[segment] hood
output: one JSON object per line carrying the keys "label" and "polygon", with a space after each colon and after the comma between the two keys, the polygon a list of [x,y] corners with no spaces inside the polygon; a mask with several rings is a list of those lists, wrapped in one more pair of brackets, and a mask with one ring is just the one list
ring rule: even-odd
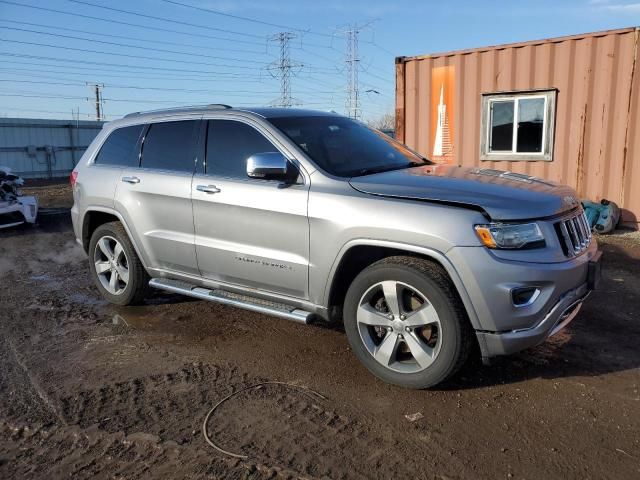
{"label": "hood", "polygon": [[526,175],[490,169],[461,167],[448,165],[428,165],[424,166],[374,174],[350,179],[351,186],[360,192],[376,195],[457,204],[475,207],[483,210],[494,220],[519,220],[548,217],[553,216],[574,208],[579,204],[575,191],[569,187]]}

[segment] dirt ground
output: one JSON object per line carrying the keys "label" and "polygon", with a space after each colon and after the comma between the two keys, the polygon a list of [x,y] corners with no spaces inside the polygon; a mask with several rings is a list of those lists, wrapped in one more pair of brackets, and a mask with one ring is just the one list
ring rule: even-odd
{"label": "dirt ground", "polygon": [[[499,361],[489,368],[471,364],[451,383],[429,391],[410,391],[387,385],[371,376],[351,354],[345,334],[335,327],[304,326],[232,308],[161,293],[154,294],[144,306],[117,308],[102,301],[90,280],[86,256],[74,242],[68,215],[58,209],[69,206],[69,189],[63,185],[32,188],[44,206],[39,226],[0,232],[0,478],[406,478],[623,479],[640,478],[640,235],[632,232],[600,239],[605,255],[603,281],[571,326],[539,347]],[[265,380],[288,382],[314,389],[327,399],[314,398],[301,391],[273,385],[239,394],[221,405],[207,426],[210,434],[224,449],[249,456],[245,460],[223,455],[206,444],[201,431],[207,410],[226,395]],[[423,417],[411,422],[404,416],[418,413]]]}

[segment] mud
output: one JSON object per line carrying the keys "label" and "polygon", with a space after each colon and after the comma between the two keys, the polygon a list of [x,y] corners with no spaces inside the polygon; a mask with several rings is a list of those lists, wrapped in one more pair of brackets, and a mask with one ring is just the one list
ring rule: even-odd
{"label": "mud", "polygon": [[[476,478],[640,478],[640,242],[613,236],[601,243],[606,255],[601,289],[591,296],[573,325],[541,346],[497,362],[492,366],[469,365],[450,383],[430,391],[408,391],[379,382],[357,363],[340,328],[305,326],[244,311],[157,292],[141,307],[116,308],[104,302],[91,282],[84,252],[75,244],[67,215],[54,214],[41,217],[40,225],[0,232],[0,478],[414,478],[437,479]],[[263,381],[281,381],[309,387],[325,396],[326,400],[312,398],[296,390],[273,386],[247,391],[222,404],[208,424],[209,434],[226,450],[247,455],[246,461],[227,457],[206,445],[201,430],[205,415],[218,400],[235,391]],[[47,188],[40,186],[45,208],[69,206],[63,187],[56,188],[47,205]]]}

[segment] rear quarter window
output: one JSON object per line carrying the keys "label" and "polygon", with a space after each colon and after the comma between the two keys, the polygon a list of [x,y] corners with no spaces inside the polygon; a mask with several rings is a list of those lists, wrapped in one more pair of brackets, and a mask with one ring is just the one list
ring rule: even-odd
{"label": "rear quarter window", "polygon": [[144,125],[137,125],[132,126],[119,128],[113,131],[106,140],[94,160],[94,164],[122,166],[138,166],[138,158],[135,149]]}

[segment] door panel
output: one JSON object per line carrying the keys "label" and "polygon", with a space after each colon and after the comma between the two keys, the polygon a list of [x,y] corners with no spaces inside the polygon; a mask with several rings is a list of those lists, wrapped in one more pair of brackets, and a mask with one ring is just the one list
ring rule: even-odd
{"label": "door panel", "polygon": [[[309,246],[307,212],[307,188],[304,184],[279,189],[277,183],[262,181],[242,181],[195,175],[194,180],[193,203],[196,237],[196,250],[201,276],[212,279],[299,297],[307,298],[307,283]],[[196,190],[197,185],[215,185],[221,192],[210,194]]]}
{"label": "door panel", "polygon": [[210,120],[208,130],[207,173],[194,175],[192,190],[196,251],[201,275],[206,278],[306,299],[308,294],[309,227],[307,218],[308,184],[295,184],[283,188],[278,181],[250,179],[246,176],[246,158],[252,154],[278,150],[262,133],[243,123],[226,120]]}
{"label": "door panel", "polygon": [[142,143],[140,168],[125,168],[122,172],[116,196],[116,208],[124,217],[138,244],[147,264],[151,268],[168,270],[195,275],[199,275],[195,252],[193,217],[191,198],[191,189],[200,121],[186,120],[153,124],[145,134]]}

